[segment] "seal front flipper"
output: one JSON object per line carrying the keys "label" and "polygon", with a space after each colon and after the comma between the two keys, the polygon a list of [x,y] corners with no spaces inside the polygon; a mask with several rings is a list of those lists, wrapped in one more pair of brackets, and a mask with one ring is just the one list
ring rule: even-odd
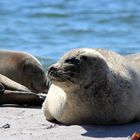
{"label": "seal front flipper", "polygon": [[45,100],[45,96],[39,95],[31,92],[23,91],[18,91],[6,90],[5,89],[4,94],[0,94],[0,104],[13,104],[22,105],[37,106],[41,106],[44,100]]}
{"label": "seal front flipper", "polygon": [[13,90],[21,91],[25,91],[29,92],[30,90],[26,87],[16,82],[1,74],[0,75],[0,80],[1,84],[6,88],[4,89]]}
{"label": "seal front flipper", "polygon": [[36,95],[38,94],[32,92],[26,87],[18,83],[16,83],[16,82],[1,74],[0,75],[0,94],[1,92],[0,97],[0,104],[11,104],[26,105],[41,106],[44,100],[45,100],[45,96],[40,95]]}

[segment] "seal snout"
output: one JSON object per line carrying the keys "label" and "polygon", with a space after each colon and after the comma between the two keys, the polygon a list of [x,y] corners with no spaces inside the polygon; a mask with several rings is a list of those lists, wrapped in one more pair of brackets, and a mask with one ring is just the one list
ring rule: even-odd
{"label": "seal snout", "polygon": [[50,74],[54,72],[58,69],[58,67],[54,65],[53,65],[49,68],[48,73],[49,74]]}
{"label": "seal snout", "polygon": [[59,68],[56,64],[51,66],[50,67],[48,70],[48,75],[50,79],[54,78],[52,79],[57,78],[59,77],[58,70],[59,72]]}

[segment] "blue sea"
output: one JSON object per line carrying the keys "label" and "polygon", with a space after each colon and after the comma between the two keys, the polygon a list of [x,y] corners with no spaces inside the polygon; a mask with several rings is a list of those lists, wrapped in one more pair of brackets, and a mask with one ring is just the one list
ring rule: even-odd
{"label": "blue sea", "polygon": [[122,54],[126,54],[140,52],[140,0],[75,0],[0,0],[0,49],[12,50],[21,51],[25,51],[37,57],[43,64],[46,67],[58,60],[64,53],[71,49],[76,48],[82,47],[99,48],[103,48],[115,51]]}

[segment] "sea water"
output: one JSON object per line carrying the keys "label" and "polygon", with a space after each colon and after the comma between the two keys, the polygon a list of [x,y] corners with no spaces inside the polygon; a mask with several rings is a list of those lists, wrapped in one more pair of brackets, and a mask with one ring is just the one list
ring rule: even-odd
{"label": "sea water", "polygon": [[84,47],[97,48],[103,48],[118,52],[118,53],[125,54],[140,52],[140,0],[75,0],[0,0],[0,49],[23,51],[30,53],[36,57],[47,67],[51,64],[58,60],[65,52],[74,48]]}

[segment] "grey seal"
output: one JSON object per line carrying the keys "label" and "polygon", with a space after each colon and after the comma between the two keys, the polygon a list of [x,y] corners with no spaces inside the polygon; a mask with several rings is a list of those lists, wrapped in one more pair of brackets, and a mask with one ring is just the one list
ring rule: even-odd
{"label": "grey seal", "polygon": [[47,120],[52,121],[57,120],[57,121],[67,125],[76,124],[121,124],[130,122],[134,120],[140,120],[140,69],[138,61],[135,61],[134,57],[124,56],[114,52],[102,49],[81,48],[75,49],[68,52],[55,64],[50,67],[48,71],[48,76],[52,83],[48,92],[47,98],[45,100],[43,104],[42,109]]}
{"label": "grey seal", "polygon": [[1,50],[0,53],[0,74],[1,74],[25,86],[31,90],[31,91],[36,92],[45,92],[46,88],[46,77],[45,73],[41,64],[35,57],[30,54],[23,52],[11,51],[7,51]]}
{"label": "grey seal", "polygon": [[21,104],[26,103],[34,105],[36,104],[40,104],[40,106],[42,101],[43,103],[42,97],[36,94],[39,93],[43,93],[47,92],[47,78],[45,73],[41,64],[35,57],[30,54],[24,52],[10,51],[1,50],[0,53],[0,88],[0,104],[14,104],[12,103],[18,104],[16,103]]}

